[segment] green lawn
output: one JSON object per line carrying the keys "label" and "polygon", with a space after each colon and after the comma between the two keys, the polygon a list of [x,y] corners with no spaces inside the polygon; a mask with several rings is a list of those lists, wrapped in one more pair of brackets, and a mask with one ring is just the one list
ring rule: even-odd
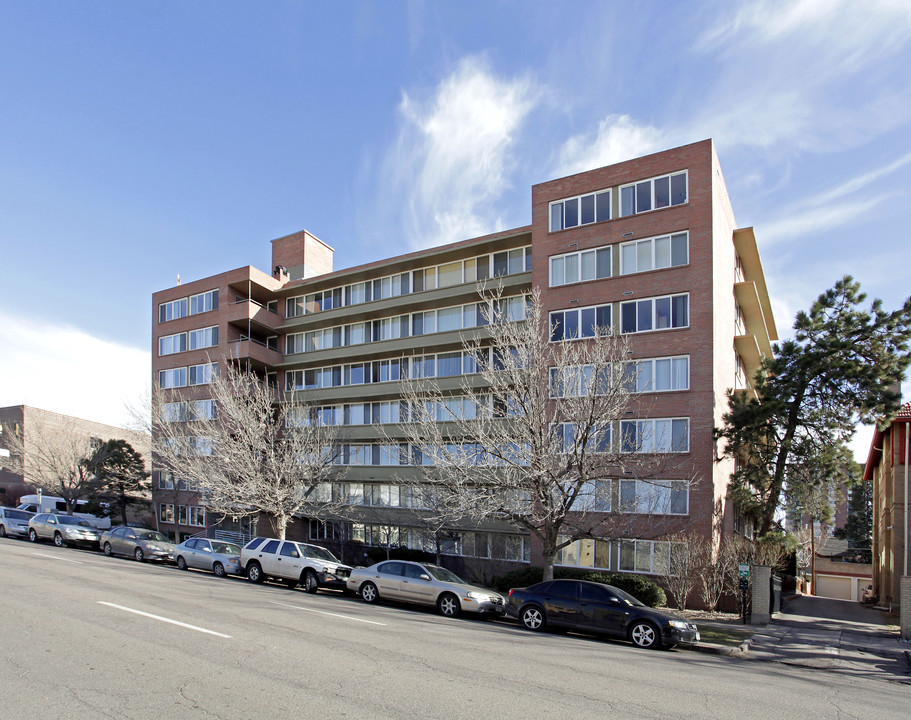
{"label": "green lawn", "polygon": [[697,623],[702,642],[735,647],[740,645],[743,641],[751,637],[755,632],[755,630],[729,625],[714,624],[712,625]]}

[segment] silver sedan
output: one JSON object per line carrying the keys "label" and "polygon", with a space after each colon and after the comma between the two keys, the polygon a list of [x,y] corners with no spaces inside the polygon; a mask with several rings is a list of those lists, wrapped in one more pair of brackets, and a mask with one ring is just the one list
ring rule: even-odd
{"label": "silver sedan", "polygon": [[219,577],[224,577],[229,574],[243,574],[240,563],[240,555],[241,549],[238,545],[228,542],[203,538],[191,538],[176,546],[175,555],[177,567],[182,570],[190,568],[204,569],[212,572]]}
{"label": "silver sedan", "polygon": [[400,601],[435,606],[443,616],[455,617],[465,610],[485,616],[499,616],[505,613],[504,597],[495,592],[467,583],[454,573],[442,567],[431,564],[392,560],[378,563],[372,566],[353,570],[347,581],[347,589],[358,593],[365,602],[374,603],[382,599]]}

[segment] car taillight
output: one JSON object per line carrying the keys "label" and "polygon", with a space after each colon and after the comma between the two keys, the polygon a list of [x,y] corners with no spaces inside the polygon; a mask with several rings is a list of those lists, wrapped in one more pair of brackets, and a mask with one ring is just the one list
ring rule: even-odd
{"label": "car taillight", "polygon": [[508,596],[511,597],[513,593],[513,589],[510,589],[508,593]]}

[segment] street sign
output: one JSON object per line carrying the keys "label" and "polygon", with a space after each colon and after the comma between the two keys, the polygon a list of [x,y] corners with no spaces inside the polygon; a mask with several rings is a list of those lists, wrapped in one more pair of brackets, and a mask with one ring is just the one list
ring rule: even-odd
{"label": "street sign", "polygon": [[750,573],[750,568],[749,564],[741,563],[738,567],[739,572],[739,576],[741,580],[748,580]]}

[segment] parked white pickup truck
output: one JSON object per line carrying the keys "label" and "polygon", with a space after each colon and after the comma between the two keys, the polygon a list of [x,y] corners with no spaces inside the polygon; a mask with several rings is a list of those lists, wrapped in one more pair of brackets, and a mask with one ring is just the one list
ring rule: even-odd
{"label": "parked white pickup truck", "polygon": [[314,593],[320,588],[346,590],[346,582],[353,568],[343,564],[329,551],[321,547],[301,542],[257,537],[250,541],[242,548],[240,557],[241,567],[250,581],[254,583],[261,583],[268,577],[284,580],[292,588],[303,585],[307,593]]}

